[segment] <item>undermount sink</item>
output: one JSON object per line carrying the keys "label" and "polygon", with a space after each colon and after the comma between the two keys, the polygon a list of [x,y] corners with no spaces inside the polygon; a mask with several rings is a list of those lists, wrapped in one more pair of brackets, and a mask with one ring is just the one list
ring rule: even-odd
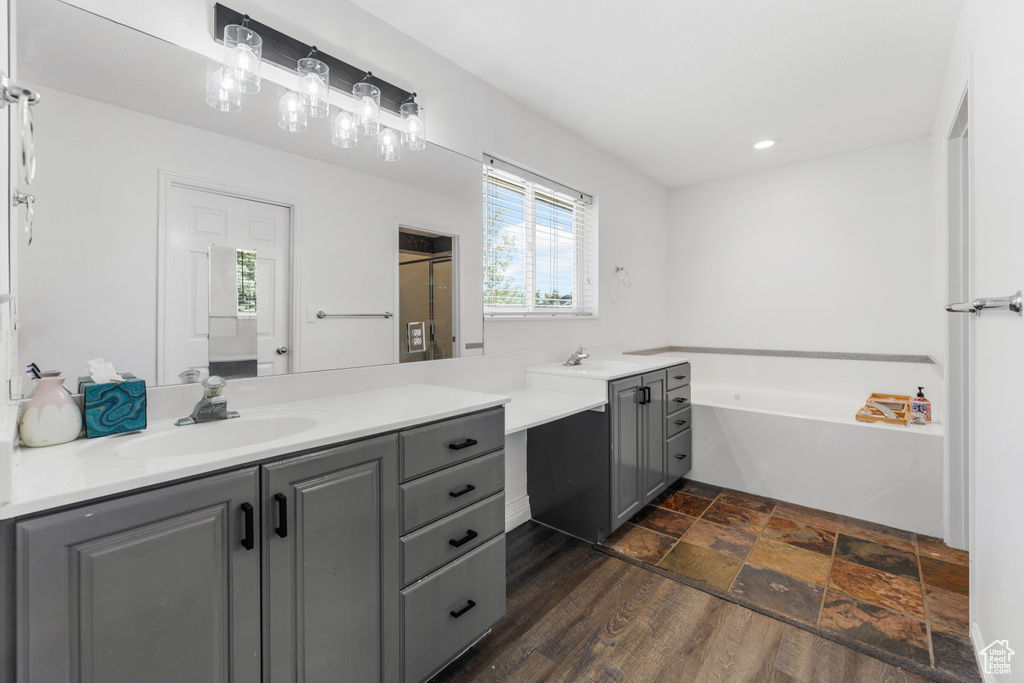
{"label": "undermount sink", "polygon": [[83,447],[77,452],[80,457],[111,455],[123,458],[161,458],[189,456],[271,442],[295,436],[330,422],[338,417],[335,412],[323,410],[311,410],[291,413],[268,413],[244,414],[238,418],[199,423],[195,425],[162,427],[155,431],[136,435],[109,438]]}

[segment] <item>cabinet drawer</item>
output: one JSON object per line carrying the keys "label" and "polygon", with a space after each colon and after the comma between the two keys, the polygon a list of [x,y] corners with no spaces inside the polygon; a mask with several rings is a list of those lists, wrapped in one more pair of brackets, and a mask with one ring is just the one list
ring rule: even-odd
{"label": "cabinet drawer", "polygon": [[504,451],[498,451],[401,485],[403,533],[433,521],[456,510],[466,507],[502,489],[504,485]]}
{"label": "cabinet drawer", "polygon": [[688,407],[680,411],[666,417],[666,437],[670,438],[683,431],[691,427],[691,409]]}
{"label": "cabinet drawer", "polygon": [[401,433],[400,477],[403,481],[476,457],[504,446],[504,409],[499,409],[454,419],[409,430]]}
{"label": "cabinet drawer", "polygon": [[475,549],[504,530],[504,494],[499,493],[460,511],[456,512],[401,539],[403,587],[446,563]]}
{"label": "cabinet drawer", "polygon": [[668,380],[667,389],[671,390],[690,384],[690,363],[685,363],[680,365],[667,368]]}
{"label": "cabinet drawer", "polygon": [[667,441],[668,455],[668,480],[673,482],[690,471],[692,464],[692,430],[688,429],[674,436]]}
{"label": "cabinet drawer", "polygon": [[686,408],[690,407],[691,390],[691,386],[683,386],[671,390],[667,393],[666,402],[666,415],[672,415]]}
{"label": "cabinet drawer", "polygon": [[402,615],[404,650],[404,683],[418,683],[426,679],[486,632],[505,612],[505,538],[503,534],[448,565],[428,578],[400,592]]}

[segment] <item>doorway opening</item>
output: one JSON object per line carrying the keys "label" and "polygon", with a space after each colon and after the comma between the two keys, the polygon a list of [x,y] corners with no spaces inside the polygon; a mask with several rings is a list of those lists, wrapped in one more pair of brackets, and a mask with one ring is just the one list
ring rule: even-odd
{"label": "doorway opening", "polygon": [[[948,409],[946,430],[947,464],[946,478],[948,514],[945,540],[951,546],[967,550],[970,539],[971,470],[973,435],[973,412],[974,316],[969,314],[947,315],[947,351],[948,355],[947,396]],[[966,88],[947,138],[947,302],[971,301],[972,269],[970,147],[969,128],[968,94]]]}
{"label": "doorway opening", "polygon": [[453,279],[454,241],[452,237],[402,226],[399,230],[399,361],[403,363],[454,357],[455,345],[454,294]]}

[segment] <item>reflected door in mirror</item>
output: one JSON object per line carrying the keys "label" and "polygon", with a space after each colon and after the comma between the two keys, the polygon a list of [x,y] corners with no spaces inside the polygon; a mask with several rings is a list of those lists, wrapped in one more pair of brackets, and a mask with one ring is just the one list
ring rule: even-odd
{"label": "reflected door in mirror", "polygon": [[171,183],[165,198],[166,234],[161,247],[161,261],[164,265],[159,298],[163,327],[158,350],[158,383],[165,384],[180,382],[179,374],[190,369],[207,370],[210,358],[209,247],[214,246],[256,253],[257,365],[259,376],[289,372],[289,355],[277,353],[278,347],[290,348],[289,327],[291,306],[290,267],[291,210],[286,207]]}

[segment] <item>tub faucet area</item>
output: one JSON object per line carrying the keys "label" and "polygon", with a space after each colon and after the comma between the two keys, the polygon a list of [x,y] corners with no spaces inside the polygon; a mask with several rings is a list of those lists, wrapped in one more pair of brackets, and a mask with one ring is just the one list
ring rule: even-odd
{"label": "tub faucet area", "polygon": [[227,399],[221,395],[226,384],[225,380],[218,376],[212,376],[201,382],[204,389],[204,395],[195,406],[190,416],[179,419],[174,423],[178,426],[190,425],[198,423],[239,417],[238,411],[227,411]]}
{"label": "tub faucet area", "polygon": [[582,345],[577,348],[564,364],[566,366],[579,366],[583,360],[590,357]]}

